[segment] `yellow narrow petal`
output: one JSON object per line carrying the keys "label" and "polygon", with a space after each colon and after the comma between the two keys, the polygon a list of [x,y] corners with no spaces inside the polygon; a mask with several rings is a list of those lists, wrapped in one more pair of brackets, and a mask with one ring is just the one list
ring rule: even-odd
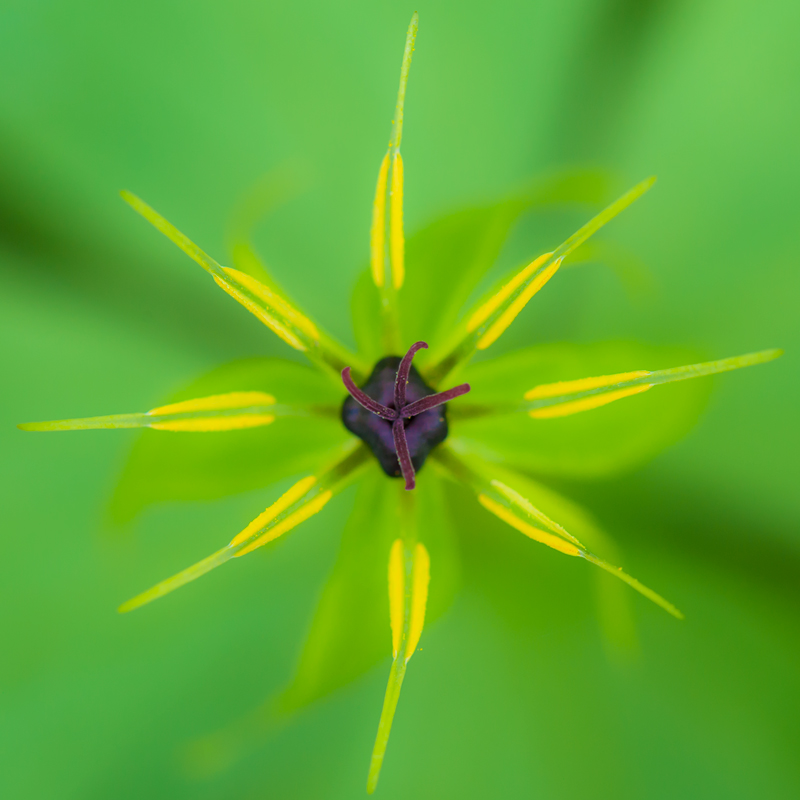
{"label": "yellow narrow petal", "polygon": [[671,603],[661,596],[640,582],[623,571],[621,567],[616,567],[602,560],[590,553],[582,553],[581,555],[589,562],[598,566],[626,583],[638,592],[678,619],[685,619],[684,614]]}
{"label": "yellow narrow petal", "polygon": [[[189,414],[197,415],[186,418],[169,420],[159,420],[148,423],[150,427],[157,430],[199,432],[223,431],[262,426],[272,423],[275,419],[274,414],[255,411],[255,408],[274,405],[276,401],[274,397],[264,392],[251,391],[249,392],[235,392],[184,401],[155,408],[147,412],[147,416],[154,417]],[[254,409],[240,414],[203,416],[202,411],[215,412],[239,409]]]}
{"label": "yellow narrow petal", "polygon": [[263,535],[237,553],[235,557],[243,556],[264,545],[274,540],[319,512],[327,503],[334,494],[330,491],[325,491],[300,508]]}
{"label": "yellow narrow petal", "polygon": [[423,629],[427,602],[430,573],[430,559],[427,550],[421,543],[417,543],[414,550],[413,566],[412,570],[411,603],[408,636],[405,652],[405,660],[407,663],[416,649]]}
{"label": "yellow narrow petal", "polygon": [[396,657],[400,647],[404,624],[405,578],[404,550],[402,540],[398,538],[393,544],[390,552],[388,576],[390,616],[390,622],[392,637],[393,657]]}
{"label": "yellow narrow petal", "polygon": [[374,283],[379,288],[384,285],[385,274],[385,236],[386,214],[386,196],[388,173],[390,161],[388,151],[382,160],[380,166],[373,209],[370,243],[371,263],[371,270]]}
{"label": "yellow narrow petal", "polygon": [[[306,317],[295,309],[290,304],[264,284],[248,274],[232,268],[224,268],[224,273],[234,279],[235,283],[231,283],[215,274],[214,279],[221,288],[233,297],[271,329],[288,344],[297,350],[304,351],[308,349],[308,345],[300,339],[303,334],[313,343],[318,343],[319,335],[315,325]],[[239,287],[244,287],[244,293]]]}
{"label": "yellow narrow petal", "polygon": [[580,399],[529,411],[531,418],[541,419],[561,417],[597,408],[615,401],[647,391],[652,388],[653,384],[643,384],[637,386],[587,397]]}
{"label": "yellow narrow petal", "polygon": [[155,408],[147,412],[148,415],[161,415],[197,411],[230,409],[261,405],[273,405],[276,401],[272,395],[258,391],[247,391],[215,395],[178,402]]}
{"label": "yellow narrow petal", "polygon": [[230,545],[224,548],[171,577],[157,584],[148,590],[122,604],[117,610],[121,613],[126,613],[161,597],[194,580],[230,559],[234,553]]}
{"label": "yellow narrow petal", "polygon": [[575,546],[557,536],[538,529],[520,519],[507,508],[501,505],[484,494],[480,494],[477,499],[485,508],[505,522],[530,538],[567,555],[577,556],[583,553]]}
{"label": "yellow narrow petal", "polygon": [[649,375],[649,371],[643,370],[624,373],[586,378],[541,385],[537,386],[525,393],[524,397],[529,400],[541,398],[556,397],[609,386]]}
{"label": "yellow narrow petal", "polygon": [[390,263],[393,287],[398,290],[403,285],[405,272],[404,259],[403,203],[404,181],[403,159],[400,153],[396,152],[392,160],[392,169],[390,199],[389,230],[389,241]]}
{"label": "yellow narrow petal", "polygon": [[552,253],[546,253],[540,256],[519,272],[510,280],[502,286],[500,290],[476,310],[467,323],[467,331],[471,332],[488,319],[510,296],[525,280],[552,256]]}
{"label": "yellow narrow petal", "polygon": [[480,350],[486,349],[501,336],[536,293],[545,285],[558,269],[563,261],[563,257],[556,260],[539,274],[530,284],[508,307],[489,328],[486,332],[476,343],[475,347]]}
{"label": "yellow narrow petal", "polygon": [[271,505],[254,520],[230,542],[230,546],[234,547],[246,541],[257,534],[261,529],[302,497],[316,484],[317,480],[316,476],[309,476],[300,480],[284,493],[276,502]]}
{"label": "yellow narrow petal", "polygon": [[152,429],[177,432],[221,432],[269,425],[277,418],[271,414],[242,414],[242,415],[185,419],[163,422],[154,422],[149,425]]}
{"label": "yellow narrow petal", "polygon": [[560,525],[551,519],[537,508],[533,506],[529,500],[510,487],[498,480],[493,479],[490,484],[495,488],[511,502],[521,508],[528,514],[538,521],[544,524],[552,530],[580,547],[585,549],[584,545],[575,537],[569,533]]}
{"label": "yellow narrow petal", "polygon": [[253,314],[276,334],[280,338],[296,350],[303,352],[309,348],[277,319],[261,306],[253,301],[225,280],[213,275],[214,279],[218,286]]}

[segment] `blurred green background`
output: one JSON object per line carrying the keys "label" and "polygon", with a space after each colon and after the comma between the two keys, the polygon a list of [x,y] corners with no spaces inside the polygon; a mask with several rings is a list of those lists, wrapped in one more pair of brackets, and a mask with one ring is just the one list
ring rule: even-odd
{"label": "blurred green background", "polygon": [[[287,684],[355,495],[350,490],[284,542],[126,618],[115,613],[119,602],[216,548],[264,505],[265,489],[210,503],[156,505],[121,530],[106,521],[107,504],[136,434],[127,432],[35,436],[15,430],[16,422],[149,409],[203,371],[234,358],[289,350],[226,297],[183,254],[137,219],[116,195],[122,187],[140,194],[211,253],[223,257],[229,213],[255,180],[274,169],[301,176],[302,189],[258,226],[258,243],[283,286],[335,335],[350,343],[349,295],[365,260],[372,191],[389,130],[403,36],[413,7],[394,2],[9,2],[0,10],[0,333],[3,342],[0,440],[3,512],[0,793],[7,798],[346,798],[361,797],[389,662],[270,733],[234,767],[205,779],[185,774],[178,753],[186,742],[229,724]],[[565,270],[518,320],[497,350],[538,342],[627,339],[692,347],[710,359],[776,346],[788,351],[777,363],[717,378],[702,421],[688,437],[636,472],[611,480],[558,485],[591,510],[621,545],[627,568],[687,612],[682,624],[633,595],[639,654],[625,659],[608,652],[598,628],[588,570],[538,549],[513,531],[469,514],[460,520],[464,587],[450,611],[427,629],[405,685],[378,793],[393,797],[791,798],[799,796],[800,498],[797,459],[800,131],[800,5],[786,0],[585,0],[479,3],[462,1],[419,4],[421,26],[409,90],[404,145],[409,230],[442,213],[502,196],[536,176],[573,166],[608,169],[615,192],[655,172],[656,188],[609,227],[608,235],[647,264],[647,290],[632,294],[614,272],[597,266]],[[521,224],[501,258],[510,263],[557,243],[568,230],[540,220]]]}

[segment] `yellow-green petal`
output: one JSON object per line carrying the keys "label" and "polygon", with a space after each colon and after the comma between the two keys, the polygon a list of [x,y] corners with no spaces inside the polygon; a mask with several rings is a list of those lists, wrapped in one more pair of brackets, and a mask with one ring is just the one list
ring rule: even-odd
{"label": "yellow-green petal", "polygon": [[286,533],[320,511],[334,495],[343,489],[355,476],[358,470],[366,464],[369,452],[363,445],[358,444],[346,455],[318,476],[306,476],[297,482],[229,542],[225,547],[194,565],[159,583],[121,605],[119,611],[124,613],[135,609],[169,593],[235,557],[245,555]]}
{"label": "yellow-green petal", "polygon": [[511,274],[467,315],[457,338],[457,343],[449,348],[425,371],[426,377],[436,385],[454,369],[468,361],[477,350],[487,348],[499,338],[525,306],[534,294],[541,289],[559,267],[563,259],[647,191],[656,180],[652,176],[638,184],[606,208],[560,245],[551,253],[539,257],[522,269]]}
{"label": "yellow-green petal", "polygon": [[598,408],[609,403],[647,391],[655,386],[724,372],[764,363],[778,358],[784,351],[771,349],[708,362],[654,371],[642,370],[616,374],[583,378],[535,386],[525,393],[522,407],[533,419],[545,419],[564,416]]}
{"label": "yellow-green petal", "polygon": [[146,412],[20,424],[19,429],[31,431],[55,431],[146,427],[157,430],[191,432],[216,432],[258,427],[271,424],[279,415],[308,413],[300,409],[279,405],[274,396],[258,391],[242,391],[191,399],[158,407]]}
{"label": "yellow-green petal", "polygon": [[498,480],[491,476],[499,471],[494,465],[484,461],[473,452],[466,459],[457,454],[452,446],[442,445],[431,456],[458,481],[472,489],[481,505],[497,517],[534,540],[566,555],[580,557],[614,575],[676,618],[683,619],[683,614],[671,603],[636,579],[623,572],[621,567],[613,566],[584,547],[574,544],[575,539],[570,535],[570,542],[561,535],[555,535],[531,525],[531,518],[543,521],[542,517],[533,516],[525,505],[517,499],[520,493],[515,489],[510,492],[498,490]]}
{"label": "yellow-green petal", "polygon": [[146,203],[128,191],[122,191],[121,196],[129,205],[207,271],[221,288],[254,315],[289,345],[295,349],[306,354],[313,362],[329,371],[337,378],[345,366],[351,366],[358,372],[364,372],[368,366],[329,337],[321,332],[315,324],[272,288],[251,275],[236,269],[224,267],[200,248],[180,231]]}

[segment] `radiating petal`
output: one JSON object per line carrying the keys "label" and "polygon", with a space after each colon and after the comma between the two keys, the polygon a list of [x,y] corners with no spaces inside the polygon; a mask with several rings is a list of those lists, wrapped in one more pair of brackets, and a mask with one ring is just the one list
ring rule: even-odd
{"label": "radiating petal", "polygon": [[513,494],[500,490],[498,486],[499,481],[490,477],[499,471],[497,467],[484,461],[474,453],[470,454],[468,461],[458,455],[451,446],[442,445],[432,453],[432,458],[450,472],[455,479],[471,488],[483,507],[505,522],[536,541],[569,556],[580,557],[598,566],[623,581],[676,618],[682,619],[683,615],[676,607],[655,592],[622,571],[621,567],[615,567],[583,547],[574,544],[574,536],[570,542],[560,534],[556,536],[532,525],[530,521],[532,516],[525,505],[518,502],[513,495],[519,494],[512,486]]}
{"label": "radiating petal", "polygon": [[[373,210],[370,238],[370,274],[375,291],[370,293],[374,311],[379,317],[378,336],[383,354],[395,352],[401,349],[400,323],[398,309],[398,290],[403,286],[405,274],[405,239],[403,222],[404,168],[400,152],[404,115],[404,104],[410,68],[418,26],[418,17],[415,11],[408,27],[400,74],[400,80],[389,148],[381,163],[379,171]],[[386,231],[388,205],[388,249]]]}
{"label": "radiating petal", "polygon": [[121,605],[119,611],[124,613],[135,609],[169,593],[233,558],[245,555],[286,533],[321,510],[333,496],[347,485],[367,462],[369,451],[361,443],[319,476],[307,476],[296,483],[230,541],[225,547],[194,565],[163,581]]}
{"label": "radiating petal", "polygon": [[377,786],[407,665],[417,646],[423,628],[427,603],[430,572],[430,559],[426,548],[419,542],[397,538],[390,551],[388,574],[390,617],[393,647],[393,659],[367,779],[367,793],[372,794]]}
{"label": "radiating petal", "polygon": [[235,299],[293,348],[306,354],[313,362],[338,376],[343,368],[349,365],[365,372],[366,366],[327,335],[320,332],[315,324],[273,289],[249,274],[236,269],[224,267],[203,251],[150,206],[130,192],[124,191],[120,194],[126,202],[208,272],[223,290]]}
{"label": "radiating petal", "polygon": [[378,288],[383,288],[385,281],[386,215],[387,185],[390,159],[388,151],[383,158],[380,165],[373,208],[370,242],[370,266],[373,283]]}
{"label": "radiating petal", "polygon": [[208,500],[263,488],[287,476],[317,471],[349,437],[338,418],[342,392],[320,372],[304,364],[273,358],[253,358],[225,364],[202,376],[170,399],[174,404],[193,397],[224,394],[234,388],[273,395],[282,407],[297,409],[304,414],[282,416],[273,425],[243,430],[231,430],[207,436],[171,435],[145,430],[134,442],[115,489],[111,504],[111,517],[118,522],[127,521],[145,507],[157,502]]}
{"label": "radiating petal", "polygon": [[644,370],[537,385],[525,393],[523,407],[532,418],[539,419],[566,416],[599,407],[623,398],[644,392],[657,385],[700,377],[768,362],[782,355],[782,350],[772,349],[714,361],[655,371]]}
{"label": "radiating petal", "polygon": [[[424,339],[436,347],[441,346],[456,324],[458,315],[478,282],[495,262],[511,230],[526,210],[559,207],[571,204],[599,204],[605,195],[607,182],[604,175],[594,172],[561,173],[537,182],[509,197],[483,206],[460,210],[440,217],[410,236],[405,243],[405,275],[404,290],[397,298],[403,339],[393,352],[401,352],[408,339]],[[358,278],[352,301],[354,327],[359,349],[374,361],[387,353],[382,331],[381,298],[368,269]],[[380,262],[382,269],[385,260],[384,239],[381,239]],[[374,247],[371,263],[374,272],[376,260]]]}
{"label": "radiating petal", "polygon": [[[387,635],[388,604],[386,571],[393,540],[398,536],[399,503],[403,483],[388,478],[376,468],[366,473],[359,487],[353,512],[345,528],[335,566],[321,596],[294,678],[277,704],[278,710],[292,712],[324,696],[357,678],[400,647],[399,640],[393,649],[392,637]],[[436,580],[431,588],[426,616],[430,622],[441,615],[451,604],[459,583],[459,559],[455,537],[443,494],[442,479],[432,470],[413,492],[419,508],[420,535],[436,567]],[[392,622],[391,631],[400,630],[403,623]]]}
{"label": "radiating petal", "polygon": [[307,414],[308,410],[278,404],[274,396],[259,391],[242,391],[191,399],[155,408],[147,412],[22,424],[18,426],[21,430],[40,431],[74,430],[147,427],[158,430],[202,432],[225,431],[269,425],[278,415]]}
{"label": "radiating petal", "polygon": [[451,347],[446,348],[446,353],[425,370],[425,376],[436,385],[455,368],[467,362],[478,349],[486,349],[506,330],[534,294],[552,277],[564,258],[648,190],[654,184],[655,178],[650,178],[638,184],[596,216],[552,252],[538,258],[522,269],[509,276],[467,316],[462,328],[455,337],[456,343]]}
{"label": "radiating petal", "polygon": [[497,358],[468,365],[462,374],[472,387],[470,394],[448,407],[451,436],[470,441],[483,447],[486,458],[497,460],[528,472],[586,478],[614,474],[643,462],[684,436],[697,421],[711,389],[708,381],[684,381],[662,391],[646,391],[633,400],[608,404],[590,413],[569,415],[547,420],[532,420],[525,413],[523,395],[535,384],[550,384],[569,380],[581,375],[606,375],[619,373],[641,365],[662,366],[697,359],[697,353],[683,349],[650,346],[635,342],[614,341],[590,344],[555,343],[526,348]]}

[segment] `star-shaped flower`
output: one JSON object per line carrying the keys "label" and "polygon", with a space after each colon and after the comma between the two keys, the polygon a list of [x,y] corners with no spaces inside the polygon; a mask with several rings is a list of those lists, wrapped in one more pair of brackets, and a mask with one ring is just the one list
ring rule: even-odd
{"label": "star-shaped flower", "polygon": [[[125,191],[122,198],[208,272],[216,283],[291,347],[307,356],[323,377],[316,383],[294,365],[275,365],[265,376],[268,388],[241,385],[238,390],[181,400],[140,413],[26,424],[20,428],[41,431],[144,427],[167,432],[223,432],[286,425],[295,417],[295,431],[312,431],[299,448],[320,467],[296,482],[220,550],[121,605],[120,612],[130,611],[165,595],[230,560],[244,556],[282,536],[322,510],[334,496],[355,480],[363,480],[362,503],[354,512],[353,525],[393,531],[392,539],[372,538],[388,582],[388,612],[393,660],[368,776],[367,792],[375,790],[408,662],[417,649],[425,620],[430,574],[437,577],[437,563],[428,553],[442,519],[437,487],[441,476],[467,487],[480,506],[526,536],[562,554],[584,560],[613,575],[679,619],[682,615],[672,604],[596,554],[576,536],[587,537],[592,533],[566,502],[525,475],[539,438],[553,422],[641,394],[659,385],[766,362],[781,354],[775,349],[711,362],[652,371],[621,364],[622,372],[536,383],[534,376],[542,373],[541,352],[527,350],[468,369],[471,358],[497,341],[534,296],[556,274],[565,258],[653,185],[652,178],[639,183],[557,247],[509,274],[474,306],[467,303],[481,272],[466,266],[443,294],[434,279],[436,263],[423,263],[406,275],[403,205],[404,166],[400,151],[405,91],[418,26],[415,13],[406,38],[396,111],[389,147],[379,169],[370,240],[370,277],[356,287],[354,310],[363,353],[350,353],[304,314],[274,286],[246,246],[237,253],[237,268],[223,267],[140,199]],[[453,374],[463,372],[471,381],[442,391]],[[336,436],[314,438],[315,424],[336,428]],[[275,455],[286,460],[288,474],[298,472],[287,447]],[[426,357],[418,372],[411,360],[420,349]],[[337,649],[327,641],[314,640],[318,651]],[[346,566],[345,581],[362,578]],[[471,395],[449,408],[448,404],[471,390]],[[432,463],[416,481],[429,456]],[[315,669],[305,661],[300,672]],[[423,335],[436,346],[416,340]]]}

